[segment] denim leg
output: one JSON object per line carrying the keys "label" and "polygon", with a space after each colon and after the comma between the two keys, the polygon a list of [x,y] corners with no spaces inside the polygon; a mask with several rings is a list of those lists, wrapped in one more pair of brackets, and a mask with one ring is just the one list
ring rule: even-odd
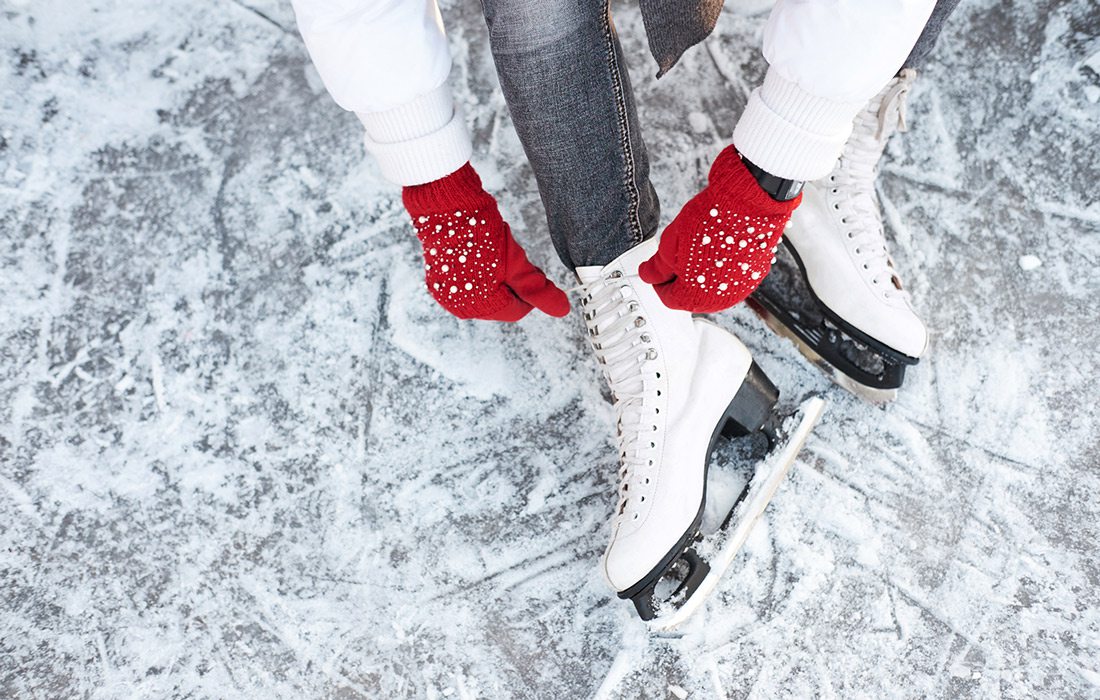
{"label": "denim leg", "polygon": [[660,205],[649,179],[649,160],[640,132],[631,86],[607,3],[588,0],[482,0],[491,46],[503,92],[518,134],[535,175],[547,216],[549,232],[560,259],[568,267],[603,265],[657,232]]}
{"label": "denim leg", "polygon": [[958,5],[960,0],[938,0],[924,29],[903,65],[903,68],[919,68],[933,49],[946,21]]}

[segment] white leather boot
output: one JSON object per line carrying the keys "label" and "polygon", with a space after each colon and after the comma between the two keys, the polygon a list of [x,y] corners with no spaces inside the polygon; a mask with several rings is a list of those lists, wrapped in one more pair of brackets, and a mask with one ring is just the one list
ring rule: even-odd
{"label": "white leather boot", "polygon": [[[684,556],[698,563],[691,546],[698,534],[704,504],[707,463],[715,441],[723,428],[739,435],[757,431],[770,419],[778,392],[753,362],[750,353],[737,338],[709,322],[693,319],[690,313],[668,309],[637,275],[638,265],[653,255],[658,240],[652,239],[628,251],[604,267],[578,267],[582,310],[592,346],[615,400],[620,468],[620,497],[613,515],[611,540],[603,560],[603,573],[621,598],[631,598],[644,620],[654,616],[653,588],[666,571]],[[688,562],[696,580],[707,573]]]}
{"label": "white leather boot", "polygon": [[[804,353],[819,364],[826,363],[860,386],[841,381],[845,386],[875,400],[890,400],[901,384],[905,367],[916,363],[927,347],[928,332],[913,307],[886,246],[878,199],[874,187],[877,166],[889,137],[900,127],[904,129],[905,100],[916,73],[908,68],[892,81],[857,115],[852,133],[834,170],[822,180],[806,183],[801,204],[794,213],[784,237],[786,249],[794,253],[800,271],[823,317],[808,321],[803,306],[802,313],[774,292],[777,278],[755,298],[772,312],[772,318],[794,333]],[[858,343],[859,351],[841,347],[844,338],[833,331],[838,329]],[[871,369],[855,359],[859,353],[876,355]]]}
{"label": "white leather boot", "polygon": [[841,158],[830,176],[806,185],[803,201],[786,235],[805,267],[808,281],[817,297],[832,311],[868,336],[911,358],[919,358],[927,346],[927,331],[912,306],[887,249],[878,199],[874,187],[877,166],[889,138],[898,127],[904,128],[904,104],[916,71],[906,70],[892,81],[858,116]]}

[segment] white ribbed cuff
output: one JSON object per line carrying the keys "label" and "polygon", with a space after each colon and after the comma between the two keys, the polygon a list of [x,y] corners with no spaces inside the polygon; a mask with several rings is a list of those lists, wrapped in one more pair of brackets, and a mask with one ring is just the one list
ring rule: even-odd
{"label": "white ribbed cuff", "polygon": [[407,104],[384,112],[356,113],[366,128],[365,139],[366,148],[376,159],[384,177],[398,185],[406,186],[422,184],[439,179],[457,170],[471,158],[472,142],[462,112],[454,103],[449,87],[444,85]]}
{"label": "white ribbed cuff", "polygon": [[448,85],[444,83],[430,92],[420,96],[410,102],[382,112],[362,112],[356,113],[373,142],[390,143],[413,140],[437,131],[451,121],[454,113],[454,103],[452,93]]}
{"label": "white ribbed cuff", "polygon": [[780,76],[774,68],[769,68],[762,86],[753,91],[733,134],[734,145],[744,157],[770,174],[783,178],[808,181],[823,177],[831,171],[851,132],[853,120],[864,104],[840,102],[814,95]]}

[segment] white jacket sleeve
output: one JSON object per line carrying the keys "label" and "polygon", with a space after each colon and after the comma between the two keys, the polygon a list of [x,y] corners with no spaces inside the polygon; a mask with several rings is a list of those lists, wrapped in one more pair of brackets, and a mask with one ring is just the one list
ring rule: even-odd
{"label": "white jacket sleeve", "polygon": [[451,67],[451,58],[436,0],[292,0],[298,26],[310,55],[328,92],[340,106],[357,114],[366,129],[366,148],[377,160],[384,176],[400,185],[420,184],[441,178],[462,166],[471,157],[471,140],[461,112],[457,109],[446,81]]}
{"label": "white jacket sleeve", "polygon": [[814,180],[830,172],[850,133],[855,115],[896,74],[916,42],[935,4],[935,0],[778,0],[764,29],[763,52],[770,66],[762,86],[754,90],[734,131],[733,142],[744,156],[769,173],[789,179]]}

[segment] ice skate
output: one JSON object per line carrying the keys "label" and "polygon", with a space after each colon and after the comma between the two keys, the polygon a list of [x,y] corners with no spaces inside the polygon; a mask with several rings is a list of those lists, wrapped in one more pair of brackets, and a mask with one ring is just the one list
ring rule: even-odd
{"label": "ice skate", "polygon": [[856,118],[852,134],[834,170],[826,178],[805,184],[802,204],[794,213],[784,237],[784,248],[770,276],[749,301],[771,328],[794,341],[801,352],[847,389],[874,402],[891,401],[903,382],[906,367],[917,363],[927,344],[927,330],[915,311],[887,250],[877,196],[874,189],[875,169],[891,134],[904,127],[905,100],[916,73],[907,69],[890,82]]}
{"label": "ice skate", "polygon": [[[665,307],[651,287],[637,277],[638,264],[652,256],[658,242],[651,240],[630,250],[605,267],[578,267],[582,308],[591,343],[615,401],[620,468],[620,494],[613,518],[611,540],[602,562],[603,574],[620,598],[630,598],[642,619],[658,624],[681,610],[698,607],[697,593],[709,576],[719,576],[726,564],[706,560],[696,550],[706,498],[708,460],[720,434],[745,435],[763,432],[776,440],[778,391],[754,362],[744,344],[713,324]],[[755,505],[760,513],[778,482],[777,478]],[[746,492],[757,486],[755,477]]]}

